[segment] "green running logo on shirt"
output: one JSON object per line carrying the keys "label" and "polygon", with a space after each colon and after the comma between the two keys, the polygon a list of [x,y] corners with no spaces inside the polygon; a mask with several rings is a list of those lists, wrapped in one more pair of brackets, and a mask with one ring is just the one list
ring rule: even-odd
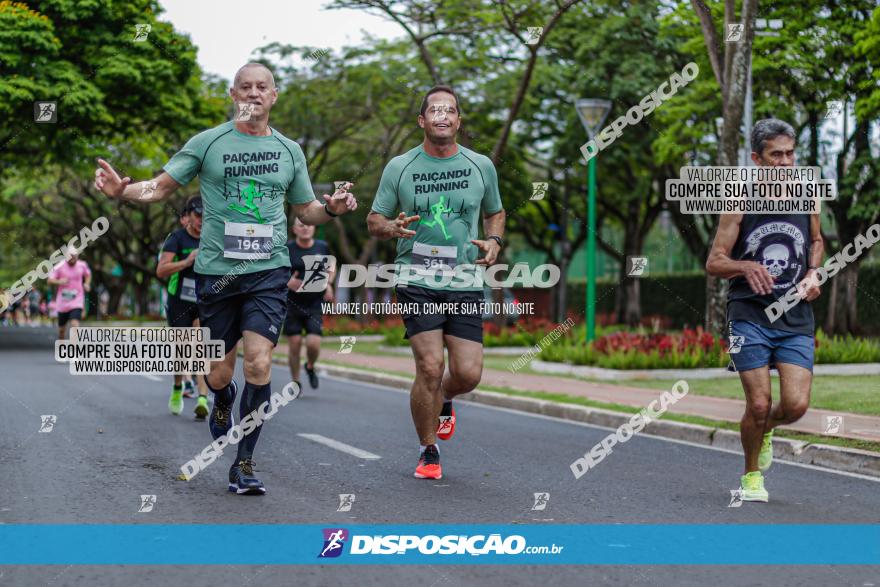
{"label": "green running logo on shirt", "polygon": [[433,228],[438,222],[446,240],[448,240],[452,237],[447,232],[445,224],[440,215],[444,213],[451,213],[453,209],[444,207],[444,196],[440,196],[440,199],[438,203],[431,205],[430,209],[434,220],[430,221],[424,221],[421,223],[431,228]]}
{"label": "green running logo on shirt", "polygon": [[254,197],[264,197],[264,194],[257,189],[254,180],[251,180],[248,187],[241,192],[241,196],[245,198],[245,205],[243,206],[233,203],[229,204],[228,209],[234,210],[246,214],[253,215],[258,223],[262,224],[264,221],[261,215],[258,207],[254,202]]}

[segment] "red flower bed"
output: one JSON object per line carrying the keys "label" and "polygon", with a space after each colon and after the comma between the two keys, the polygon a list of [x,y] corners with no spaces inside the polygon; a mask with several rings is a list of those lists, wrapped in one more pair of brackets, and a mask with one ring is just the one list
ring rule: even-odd
{"label": "red flower bed", "polygon": [[684,329],[681,334],[671,334],[661,333],[643,334],[621,331],[600,337],[594,342],[594,349],[601,354],[612,354],[619,351],[636,351],[646,353],[657,351],[662,355],[674,350],[681,352],[687,352],[698,348],[708,352],[713,350],[718,343],[725,351],[728,343],[721,338],[717,339],[699,327],[695,330],[691,329]]}

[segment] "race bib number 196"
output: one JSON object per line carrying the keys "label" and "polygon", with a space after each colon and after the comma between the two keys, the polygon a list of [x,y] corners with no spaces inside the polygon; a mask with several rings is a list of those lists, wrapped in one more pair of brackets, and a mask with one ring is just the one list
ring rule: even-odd
{"label": "race bib number 196", "polygon": [[224,232],[224,258],[253,260],[270,258],[273,245],[273,226],[269,224],[254,224],[226,222]]}

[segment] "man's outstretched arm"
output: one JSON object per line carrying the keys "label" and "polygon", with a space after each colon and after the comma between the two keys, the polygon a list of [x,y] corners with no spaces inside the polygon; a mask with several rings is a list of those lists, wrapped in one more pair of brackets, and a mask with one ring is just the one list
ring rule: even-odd
{"label": "man's outstretched arm", "polygon": [[131,183],[131,178],[127,177],[121,178],[111,165],[102,159],[98,159],[98,167],[95,171],[94,187],[112,199],[119,199],[125,201],[148,203],[158,202],[166,199],[181,186],[165,172],[151,180]]}

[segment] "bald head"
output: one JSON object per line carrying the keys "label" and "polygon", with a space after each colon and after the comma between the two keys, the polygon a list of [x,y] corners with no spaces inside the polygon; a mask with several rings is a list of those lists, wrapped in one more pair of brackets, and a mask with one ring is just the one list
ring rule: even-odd
{"label": "bald head", "polygon": [[275,81],[272,72],[263,64],[254,62],[250,62],[241,67],[236,73],[234,77],[233,84],[234,87],[240,87],[243,78],[252,76],[246,74],[252,73],[264,78],[270,85],[273,89],[275,86]]}

